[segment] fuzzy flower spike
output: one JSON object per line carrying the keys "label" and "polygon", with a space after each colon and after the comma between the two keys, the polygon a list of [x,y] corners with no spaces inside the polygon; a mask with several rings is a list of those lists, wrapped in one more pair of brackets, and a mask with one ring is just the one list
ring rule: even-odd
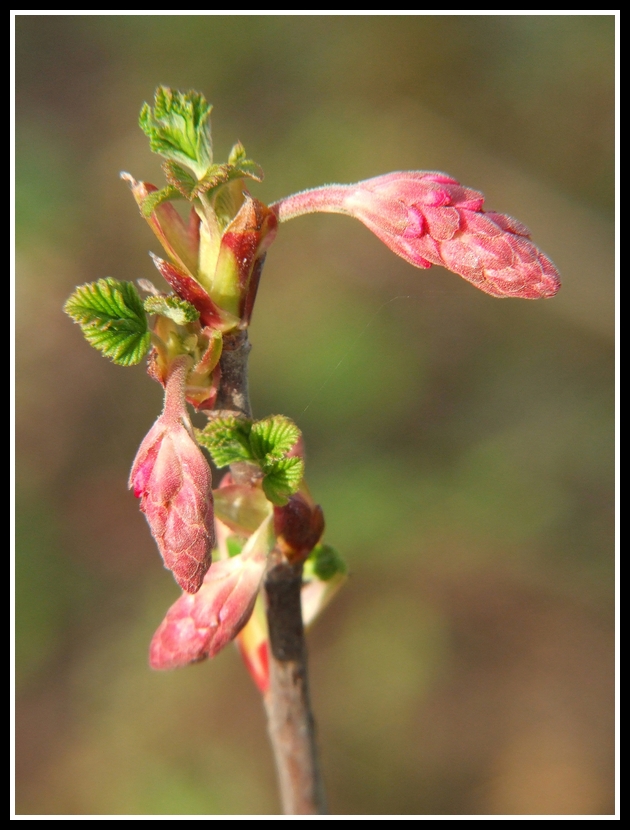
{"label": "fuzzy flower spike", "polygon": [[186,379],[191,360],[184,356],[174,361],[166,384],[164,410],[141,444],[131,470],[129,486],[141,500],[140,507],[143,511],[167,568],[171,570],[182,589],[189,593],[197,593],[211,562],[211,555],[215,539],[211,474],[210,469],[194,437],[185,402]]}
{"label": "fuzzy flower spike", "polygon": [[350,185],[330,185],[302,192],[278,201],[272,207],[281,222],[307,213],[326,212],[346,214],[360,220],[393,251],[416,267],[425,268],[440,265],[462,276],[483,291],[496,297],[514,297],[534,299],[554,296],[560,286],[560,277],[553,263],[530,239],[530,232],[524,225],[506,215],[483,210],[484,196],[479,192],[465,187],[449,176],[436,172],[407,171],[391,173]]}

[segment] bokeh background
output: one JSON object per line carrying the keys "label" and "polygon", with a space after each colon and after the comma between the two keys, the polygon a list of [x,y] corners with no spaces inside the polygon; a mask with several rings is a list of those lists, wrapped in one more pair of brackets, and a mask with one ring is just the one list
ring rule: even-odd
{"label": "bokeh background", "polygon": [[161,408],[161,392],[140,367],[118,368],[88,347],[61,307],[75,285],[107,276],[158,279],[147,254],[158,245],[117,173],[122,169],[160,184],[159,160],[136,125],[138,111],[158,83],[202,90],[214,104],[214,137],[219,161],[238,138],[267,174],[251,191],[264,202],[330,181],[351,182],[399,169],[443,170],[487,194],[487,207],[518,216],[561,270],[564,286],[550,301],[495,300],[440,267],[420,272],[396,257],[359,223],[339,216],[304,217],[283,227],[268,257],[251,332],[251,382],[255,414],[286,413],[302,426],[308,446],[308,484],[327,515],[326,539],[344,552],[351,574],[348,584],[309,635],[312,689],[331,812],[342,814],[605,814],[613,811],[613,242],[614,20],[613,16],[16,16],[17,114],[17,812],[21,814],[270,814],[279,809],[261,701],[234,648],[211,661],[172,673],[152,673],[147,666],[147,642],[178,591],[125,484],[136,448]]}

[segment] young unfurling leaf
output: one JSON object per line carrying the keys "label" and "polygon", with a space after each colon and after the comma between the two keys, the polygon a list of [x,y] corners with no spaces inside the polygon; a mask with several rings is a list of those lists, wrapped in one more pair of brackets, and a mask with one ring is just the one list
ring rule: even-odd
{"label": "young unfurling leaf", "polygon": [[200,444],[209,451],[215,464],[220,468],[237,462],[253,460],[249,438],[252,426],[252,422],[232,414],[226,417],[210,419],[204,429],[197,432],[197,438]]}
{"label": "young unfurling leaf", "polygon": [[176,324],[181,325],[198,320],[200,316],[199,311],[190,303],[176,295],[164,296],[159,295],[148,297],[144,302],[144,310],[149,314],[159,314],[173,320]]}
{"label": "young unfurling leaf", "polygon": [[[150,217],[157,207],[162,203],[182,198],[182,194],[178,188],[170,184],[161,189],[150,192],[144,199],[141,204],[141,212],[145,218]],[[124,176],[129,174],[120,174]]]}
{"label": "young unfurling leaf", "polygon": [[87,341],[104,355],[120,365],[134,365],[140,362],[146,354],[150,346],[150,335],[147,324],[146,314],[140,297],[132,282],[120,282],[111,278],[106,278],[78,287],[64,305],[64,310],[73,320],[79,324]]}
{"label": "young unfurling leaf", "polygon": [[262,485],[265,495],[275,505],[281,506],[287,503],[289,497],[298,491],[304,474],[304,462],[302,458],[296,457],[276,459],[269,464],[263,466],[264,475]]}
{"label": "young unfurling leaf", "polygon": [[256,422],[252,427],[250,438],[253,453],[256,459],[264,463],[269,463],[286,455],[298,441],[301,434],[299,428],[287,417],[278,415],[269,417]]}
{"label": "young unfurling leaf", "polygon": [[251,178],[259,182],[263,180],[264,176],[262,168],[255,162],[248,158],[244,147],[240,141],[233,146],[228,159],[228,164],[232,166],[235,171],[239,171],[241,175]]}
{"label": "young unfurling leaf", "polygon": [[204,429],[197,433],[199,443],[209,450],[216,465],[221,467],[242,461],[251,461],[259,465],[263,474],[262,485],[266,497],[275,505],[285,505],[289,497],[299,489],[304,473],[304,463],[301,457],[287,455],[300,440],[301,432],[293,422],[284,416],[272,416],[253,423],[241,417],[231,415],[210,420]]}
{"label": "young unfurling leaf", "polygon": [[152,150],[168,159],[186,165],[201,179],[212,163],[212,147],[209,118],[212,107],[202,94],[191,90],[184,94],[176,90],[161,86],[156,91],[153,109],[146,102],[140,113],[139,122],[141,128],[149,138]]}

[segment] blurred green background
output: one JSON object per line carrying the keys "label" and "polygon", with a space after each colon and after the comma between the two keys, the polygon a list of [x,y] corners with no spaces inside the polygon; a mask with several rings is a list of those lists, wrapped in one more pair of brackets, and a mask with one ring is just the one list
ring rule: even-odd
{"label": "blurred green background", "polygon": [[327,181],[351,182],[399,169],[443,170],[486,194],[488,208],[518,216],[557,265],[565,284],[550,301],[495,300],[439,267],[420,272],[396,257],[359,223],[339,216],[309,216],[283,226],[267,260],[252,328],[251,384],[255,414],[286,413],[302,426],[308,446],[308,481],[327,518],[326,539],[345,554],[352,574],[348,584],[309,635],[312,691],[331,812],[342,814],[601,814],[613,811],[613,245],[614,17],[602,16],[16,16],[17,102],[17,495],[17,813],[26,814],[269,814],[279,809],[261,702],[233,647],[204,664],[162,675],[147,668],[148,641],[178,591],[125,484],[137,446],[159,412],[162,392],[139,368],[117,368],[89,348],[61,308],[75,285],[103,277],[159,279],[147,254],[158,246],[117,172],[161,183],[159,163],[136,124],[138,111],[159,83],[202,90],[215,105],[213,125],[218,161],[239,138],[267,175],[251,192],[265,202]]}

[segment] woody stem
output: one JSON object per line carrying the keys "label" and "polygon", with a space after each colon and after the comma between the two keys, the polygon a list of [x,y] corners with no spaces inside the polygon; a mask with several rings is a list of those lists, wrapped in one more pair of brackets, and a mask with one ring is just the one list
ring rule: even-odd
{"label": "woody stem", "polygon": [[[277,768],[283,812],[287,815],[325,814],[326,810],[324,790],[316,749],[314,720],[310,705],[307,671],[307,658],[301,608],[302,565],[291,564],[275,549],[265,576],[265,588],[269,637],[269,662],[270,684],[264,700],[268,721],[268,730]],[[248,389],[247,359],[251,348],[245,331],[224,338],[224,348],[220,362],[221,382],[216,408],[238,412],[252,418]],[[248,474],[247,468],[240,469],[235,463],[230,470],[236,479]]]}

